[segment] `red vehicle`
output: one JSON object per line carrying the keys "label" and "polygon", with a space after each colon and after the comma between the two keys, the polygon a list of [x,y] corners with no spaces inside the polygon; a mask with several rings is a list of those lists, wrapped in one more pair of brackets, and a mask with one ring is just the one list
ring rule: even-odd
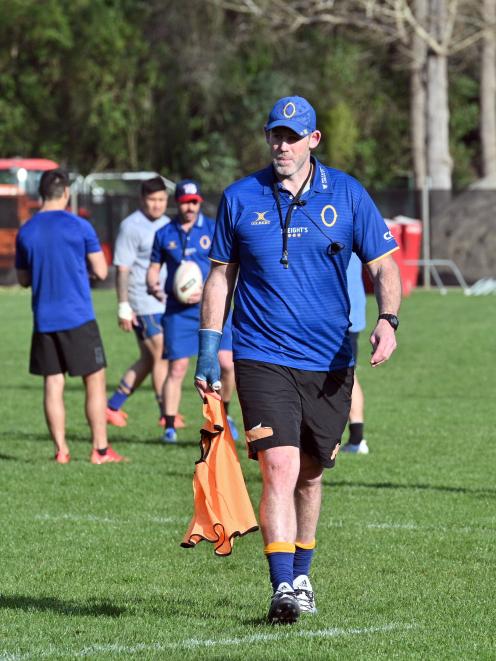
{"label": "red vehicle", "polygon": [[9,158],[0,160],[0,270],[9,270],[14,267],[15,241],[18,229],[39,207],[38,194],[38,186],[40,178],[44,171],[58,167],[57,163],[49,159],[37,158]]}

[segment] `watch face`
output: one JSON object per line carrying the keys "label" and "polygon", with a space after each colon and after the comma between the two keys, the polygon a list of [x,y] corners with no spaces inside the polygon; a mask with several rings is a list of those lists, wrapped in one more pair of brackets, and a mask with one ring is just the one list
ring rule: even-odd
{"label": "watch face", "polygon": [[380,316],[379,314],[379,319],[383,319],[387,320],[394,330],[396,331],[399,325],[399,320],[397,316],[392,314],[381,314]]}

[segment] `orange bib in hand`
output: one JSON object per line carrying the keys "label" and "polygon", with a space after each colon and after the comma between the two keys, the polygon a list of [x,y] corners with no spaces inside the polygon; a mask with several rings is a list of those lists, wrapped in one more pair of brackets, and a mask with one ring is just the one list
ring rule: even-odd
{"label": "orange bib in hand", "polygon": [[194,514],[181,546],[188,548],[193,547],[200,541],[205,540],[215,544],[215,554],[222,556],[231,554],[235,536],[236,537],[259,529],[245,483],[222,401],[214,393],[206,395],[203,407],[204,423],[200,439],[201,457],[196,464],[193,480],[194,502]]}

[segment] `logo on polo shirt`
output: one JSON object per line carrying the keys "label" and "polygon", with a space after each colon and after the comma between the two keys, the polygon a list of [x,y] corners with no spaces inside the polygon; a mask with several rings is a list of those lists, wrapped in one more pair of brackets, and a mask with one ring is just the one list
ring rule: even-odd
{"label": "logo on polo shirt", "polygon": [[333,205],[327,205],[322,208],[321,214],[321,219],[323,223],[326,227],[333,227],[337,220],[338,214],[336,210]]}
{"label": "logo on polo shirt", "polygon": [[384,233],[383,237],[386,241],[390,241],[394,239],[394,238],[390,231],[389,230],[385,233]]}
{"label": "logo on polo shirt", "polygon": [[177,245],[176,241],[172,240],[170,240],[168,245],[167,248],[173,250],[171,249],[175,249],[177,246]]}
{"label": "logo on polo shirt", "polygon": [[327,179],[326,173],[324,168],[322,167],[320,167],[320,172],[322,188],[325,189],[327,189],[328,188]]}
{"label": "logo on polo shirt", "polygon": [[200,245],[202,249],[206,250],[210,247],[211,243],[211,238],[207,235],[202,235],[199,240]]}
{"label": "logo on polo shirt", "polygon": [[[303,226],[297,227],[292,227],[290,226],[287,231],[288,233],[288,237],[289,239],[294,238],[303,238],[301,237],[309,232],[309,231],[308,227]],[[280,232],[283,232],[282,228]]]}
{"label": "logo on polo shirt", "polygon": [[252,212],[256,214],[256,216],[255,220],[251,221],[251,225],[267,225],[271,223],[271,221],[265,217],[265,214],[269,212],[268,211],[265,211],[261,212]]}

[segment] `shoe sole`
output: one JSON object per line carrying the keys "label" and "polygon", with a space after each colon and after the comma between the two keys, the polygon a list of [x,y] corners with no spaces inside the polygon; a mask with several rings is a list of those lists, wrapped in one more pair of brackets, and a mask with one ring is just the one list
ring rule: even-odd
{"label": "shoe sole", "polygon": [[300,613],[300,609],[298,604],[295,599],[282,597],[270,610],[268,616],[269,623],[274,624],[293,624],[298,620]]}

